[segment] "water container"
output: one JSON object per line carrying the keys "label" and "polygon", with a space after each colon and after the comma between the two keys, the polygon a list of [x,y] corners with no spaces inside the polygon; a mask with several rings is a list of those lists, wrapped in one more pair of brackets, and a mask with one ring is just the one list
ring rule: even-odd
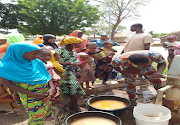
{"label": "water container", "polygon": [[180,55],[178,55],[174,56],[174,57],[170,67],[168,71],[168,75],[167,76],[171,78],[180,78]]}
{"label": "water container", "polygon": [[[163,106],[152,104],[141,104],[143,105],[139,105],[135,107],[134,107],[133,111],[133,115],[135,119],[136,123],[136,125],[168,125],[169,123],[170,118],[171,120],[171,111],[167,108]],[[162,113],[162,116],[158,117],[147,117],[150,116],[154,116],[155,112],[155,108],[156,109]]]}

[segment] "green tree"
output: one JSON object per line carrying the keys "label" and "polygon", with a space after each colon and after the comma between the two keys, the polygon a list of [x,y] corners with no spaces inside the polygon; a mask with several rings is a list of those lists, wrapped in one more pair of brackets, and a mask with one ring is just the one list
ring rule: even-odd
{"label": "green tree", "polygon": [[114,39],[114,35],[116,31],[116,29],[122,21],[126,21],[138,18],[139,16],[140,18],[140,14],[139,13],[143,6],[147,5],[151,0],[109,0],[104,0],[102,4],[103,5],[102,7],[102,11],[104,12],[103,16],[106,21],[107,19],[107,22],[109,22],[108,19],[108,15],[109,11],[108,6],[108,2],[110,1],[111,5],[111,22],[113,26],[112,25],[111,33],[111,37],[112,41]]}
{"label": "green tree", "polygon": [[169,34],[167,33],[154,33],[154,31],[150,31],[149,34],[150,34],[154,37],[158,37],[163,36]]}
{"label": "green tree", "polygon": [[[6,29],[8,34],[8,29],[13,29],[18,28],[18,26],[19,22],[18,24],[19,15],[17,15],[16,10],[19,10],[20,8],[18,5],[9,3],[1,3],[0,1],[0,21],[1,19],[0,24],[0,28],[2,29]],[[5,33],[7,32],[4,31],[0,31]]]}
{"label": "green tree", "polygon": [[17,0],[19,6],[20,5],[26,7],[17,12],[18,13],[22,15],[23,19],[20,20],[19,31],[23,32],[24,33],[28,33],[33,35],[38,34],[42,34],[51,33],[55,35],[59,35],[68,34],[74,30],[79,29],[83,29],[86,27],[90,27],[91,25],[96,23],[99,19],[100,15],[98,10],[98,6],[93,6],[88,3],[88,0]]}

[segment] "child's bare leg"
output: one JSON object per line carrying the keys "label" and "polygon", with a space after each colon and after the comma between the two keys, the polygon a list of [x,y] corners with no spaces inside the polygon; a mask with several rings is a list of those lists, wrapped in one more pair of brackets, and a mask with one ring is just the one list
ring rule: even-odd
{"label": "child's bare leg", "polygon": [[80,82],[80,84],[83,90],[84,89],[85,89],[82,82],[81,84]]}
{"label": "child's bare leg", "polygon": [[92,85],[91,86],[89,81],[86,81],[86,86],[87,90],[89,88],[94,88]]}
{"label": "child's bare leg", "polygon": [[102,84],[105,84],[103,85],[108,86],[107,82],[106,84],[107,81],[103,81]]}
{"label": "child's bare leg", "polygon": [[94,81],[90,82],[93,83],[91,85],[93,86],[94,85]]}

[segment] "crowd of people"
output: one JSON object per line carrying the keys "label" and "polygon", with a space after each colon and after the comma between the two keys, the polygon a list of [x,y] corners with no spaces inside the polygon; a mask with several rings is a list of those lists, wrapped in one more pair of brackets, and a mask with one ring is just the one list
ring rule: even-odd
{"label": "crowd of people", "polygon": [[[51,114],[52,112],[52,103],[60,101],[62,98],[63,94],[69,95],[71,102],[71,109],[79,112],[82,111],[86,111],[86,109],[78,105],[78,97],[86,94],[85,89],[94,89],[93,85],[97,78],[101,79],[103,85],[108,86],[107,82],[113,70],[121,74],[125,81],[125,87],[129,96],[132,106],[136,105],[136,80],[143,77],[150,81],[156,90],[162,87],[162,80],[161,82],[162,73],[166,66],[166,62],[161,53],[149,50],[150,48],[150,43],[153,43],[152,36],[143,32],[142,28],[143,28],[142,24],[133,24],[130,30],[136,33],[126,39],[126,44],[123,50],[120,54],[116,54],[117,50],[112,47],[119,44],[108,39],[106,34],[102,34],[100,40],[94,40],[90,41],[82,37],[83,32],[79,30],[74,31],[67,37],[66,37],[59,42],[55,42],[56,38],[53,34],[47,34],[43,36],[38,36],[33,43],[25,43],[23,38],[19,39],[18,42],[15,38],[21,37],[18,35],[11,37],[7,37],[7,44],[0,46],[0,52],[7,52],[0,61],[0,105],[4,103],[8,105],[2,109],[0,107],[0,115],[19,115],[19,113],[12,111],[7,111],[7,109],[19,109],[17,102],[18,98],[14,97],[19,95],[21,102],[24,106],[29,116],[29,125],[43,125],[45,120],[52,120]],[[168,61],[170,62],[173,58],[175,54],[179,53],[178,48],[179,46],[174,43],[175,39],[175,36],[168,36],[167,38],[168,42],[163,44],[164,47],[168,49],[169,54]],[[152,66],[152,62],[157,62],[157,70]],[[16,42],[8,42],[9,39],[17,41]]]}

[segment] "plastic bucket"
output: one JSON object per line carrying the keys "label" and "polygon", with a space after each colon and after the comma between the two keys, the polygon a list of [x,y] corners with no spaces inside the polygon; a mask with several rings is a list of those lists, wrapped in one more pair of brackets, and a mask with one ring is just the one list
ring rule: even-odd
{"label": "plastic bucket", "polygon": [[[143,105],[139,105],[135,107],[134,107],[133,111],[133,115],[135,119],[136,123],[136,125],[168,125],[169,121],[171,118],[171,111],[167,108],[163,106],[152,104],[141,104]],[[161,116],[157,117],[147,117],[150,116],[154,116],[156,108],[161,114]]]}

